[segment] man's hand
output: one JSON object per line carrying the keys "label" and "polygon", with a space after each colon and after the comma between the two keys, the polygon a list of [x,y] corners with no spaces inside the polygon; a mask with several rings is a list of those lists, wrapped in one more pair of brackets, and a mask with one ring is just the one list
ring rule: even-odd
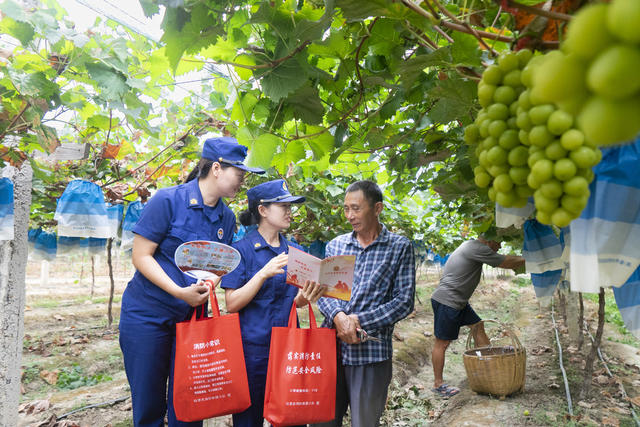
{"label": "man's hand", "polygon": [[347,316],[355,323],[356,329],[362,329],[360,324],[358,316],[355,314],[351,314]]}
{"label": "man's hand", "polygon": [[326,291],[328,287],[325,285],[321,285],[317,283],[312,281],[306,280],[303,287],[299,292],[303,300],[302,303],[305,304],[308,302],[313,304],[313,303],[317,302],[319,298],[323,296]]}
{"label": "man's hand", "polygon": [[516,275],[521,274],[525,274],[526,272],[525,265],[523,264],[519,266],[514,268],[513,271],[514,271]]}
{"label": "man's hand", "polygon": [[343,312],[339,312],[334,318],[333,320],[337,333],[337,337],[344,342],[348,344],[356,344],[361,342],[358,338],[356,330],[359,324],[358,319],[356,315],[347,315]]}
{"label": "man's hand", "polygon": [[504,261],[499,265],[498,266],[499,268],[512,269],[514,270],[520,268],[525,265],[525,261],[523,257],[522,256],[518,256],[506,255]]}

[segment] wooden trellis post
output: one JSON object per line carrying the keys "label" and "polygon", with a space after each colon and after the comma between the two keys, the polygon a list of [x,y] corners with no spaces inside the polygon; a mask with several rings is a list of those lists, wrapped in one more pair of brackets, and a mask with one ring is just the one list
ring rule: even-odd
{"label": "wooden trellis post", "polygon": [[32,170],[29,163],[25,162],[22,168],[16,172],[12,179],[14,184],[14,240],[0,241],[0,300],[2,304],[0,311],[0,365],[0,426],[13,426],[18,425],[18,409],[21,385],[21,365],[24,329],[25,283],[27,256],[27,238],[31,200]]}

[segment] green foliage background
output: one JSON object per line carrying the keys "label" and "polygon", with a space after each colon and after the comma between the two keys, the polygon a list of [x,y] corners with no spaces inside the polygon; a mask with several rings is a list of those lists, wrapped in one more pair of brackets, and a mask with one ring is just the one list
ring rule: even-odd
{"label": "green foliage background", "polygon": [[[493,207],[475,185],[461,131],[477,112],[476,84],[484,65],[494,60],[473,35],[441,28],[439,22],[411,9],[406,1],[376,0],[139,0],[147,16],[164,12],[160,44],[110,21],[97,22],[92,30],[79,34],[54,0],[47,0],[41,8],[26,11],[11,0],[1,3],[0,31],[15,38],[18,45],[0,68],[0,126],[3,162],[31,161],[36,173],[31,225],[52,227],[55,201],[71,178],[91,179],[102,186],[110,200],[118,202],[147,196],[149,189],[179,183],[198,157],[201,136],[207,132],[230,134],[251,148],[249,163],[269,169],[269,178],[286,177],[294,191],[307,195],[309,202],[298,211],[294,232],[304,242],[327,239],[349,229],[340,210],[345,187],[355,179],[373,179],[383,187],[386,203],[383,221],[393,230],[447,252],[457,245],[467,231],[485,231],[493,221]],[[511,17],[489,0],[448,0],[436,4],[432,0],[421,8],[442,7],[462,22],[511,34]],[[89,159],[64,163],[36,161],[35,151],[50,152],[61,142],[90,143]],[[176,78],[192,71],[207,73],[199,90],[176,102]],[[488,41],[496,51],[510,48],[506,43]],[[107,154],[114,144],[120,148],[115,157]],[[231,204],[241,209],[243,193]]]}

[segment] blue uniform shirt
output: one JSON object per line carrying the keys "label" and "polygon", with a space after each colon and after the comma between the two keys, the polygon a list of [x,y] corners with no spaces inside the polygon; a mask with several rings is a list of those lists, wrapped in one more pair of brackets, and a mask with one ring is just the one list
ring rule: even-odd
{"label": "blue uniform shirt", "polygon": [[[132,231],[158,244],[153,257],[174,282],[182,287],[186,287],[197,281],[178,270],[174,260],[174,254],[177,247],[184,242],[195,240],[209,240],[230,244],[235,230],[235,215],[220,199],[214,208],[204,205],[197,178],[187,183],[172,187],[158,190],[145,206],[140,219]],[[191,308],[187,303],[172,296],[151,282],[138,271],[129,283],[123,296],[122,305],[121,324],[130,320],[152,323],[166,323],[171,324],[185,320],[189,315]]]}
{"label": "blue uniform shirt", "polygon": [[[250,352],[256,347],[256,351],[268,354],[272,327],[277,326],[286,326],[293,301],[299,289],[286,283],[286,267],[285,274],[280,274],[266,280],[251,302],[239,312],[243,343]],[[280,246],[276,248],[269,246],[257,230],[253,230],[243,239],[232,245],[241,253],[241,260],[239,266],[232,272],[222,277],[221,287],[228,289],[237,289],[244,285],[265,265],[273,258],[282,253],[288,253],[288,247],[290,246],[300,249],[299,245],[288,241],[280,234]]]}

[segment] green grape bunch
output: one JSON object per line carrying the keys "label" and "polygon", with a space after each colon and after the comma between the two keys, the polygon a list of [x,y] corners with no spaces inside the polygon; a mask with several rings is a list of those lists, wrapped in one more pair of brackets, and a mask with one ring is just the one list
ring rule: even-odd
{"label": "green grape bunch", "polygon": [[561,50],[553,53],[541,66],[535,77],[532,95],[545,102],[553,103],[576,116],[577,126],[584,134],[587,144],[601,146],[623,143],[633,140],[640,131],[640,56],[640,0],[614,0],[609,3],[592,4],[583,8],[574,16],[567,29],[566,38],[561,45]]}
{"label": "green grape bunch", "polygon": [[474,181],[480,188],[488,188],[489,198],[506,207],[522,207],[526,205],[528,197],[532,196],[533,192],[527,184],[527,178],[530,172],[528,164],[528,147],[520,140],[517,122],[517,110],[519,106],[519,98],[526,88],[522,83],[521,76],[522,71],[534,54],[528,50],[521,50],[517,52],[509,52],[499,56],[496,63],[487,67],[478,86],[478,99],[482,107],[475,121],[465,129],[465,141],[471,145],[475,145],[475,156],[478,164],[474,169]]}
{"label": "green grape bunch", "polygon": [[529,196],[533,196],[537,218],[541,223],[565,227],[582,212],[589,198],[589,184],[593,178],[592,167],[600,161],[602,155],[595,145],[587,141],[582,131],[576,128],[574,110],[570,104],[559,105],[540,95],[540,90],[536,83],[545,63],[563,53],[555,51],[544,55],[533,56],[529,50],[501,54],[496,63],[485,70],[478,88],[479,101],[482,107],[475,122],[464,130],[467,144],[476,144],[475,154],[478,164],[474,169],[475,183],[480,187],[487,187],[490,199],[505,207],[521,207],[525,205]]}
{"label": "green grape bunch", "polygon": [[[566,227],[574,219],[578,217],[586,205],[590,196],[589,185],[594,176],[592,169],[601,159],[602,155],[598,147],[586,138],[583,131],[576,127],[575,105],[571,103],[552,103],[541,89],[538,82],[548,80],[546,65],[549,61],[554,61],[564,54],[559,51],[553,51],[546,54],[534,57],[522,71],[522,81],[527,88],[520,96],[520,107],[517,111],[521,139],[529,145],[528,164],[531,170],[526,182],[533,191],[533,195],[537,220],[544,224],[553,224],[559,227]],[[571,90],[570,86],[574,82],[567,82],[562,86],[556,90]]]}

